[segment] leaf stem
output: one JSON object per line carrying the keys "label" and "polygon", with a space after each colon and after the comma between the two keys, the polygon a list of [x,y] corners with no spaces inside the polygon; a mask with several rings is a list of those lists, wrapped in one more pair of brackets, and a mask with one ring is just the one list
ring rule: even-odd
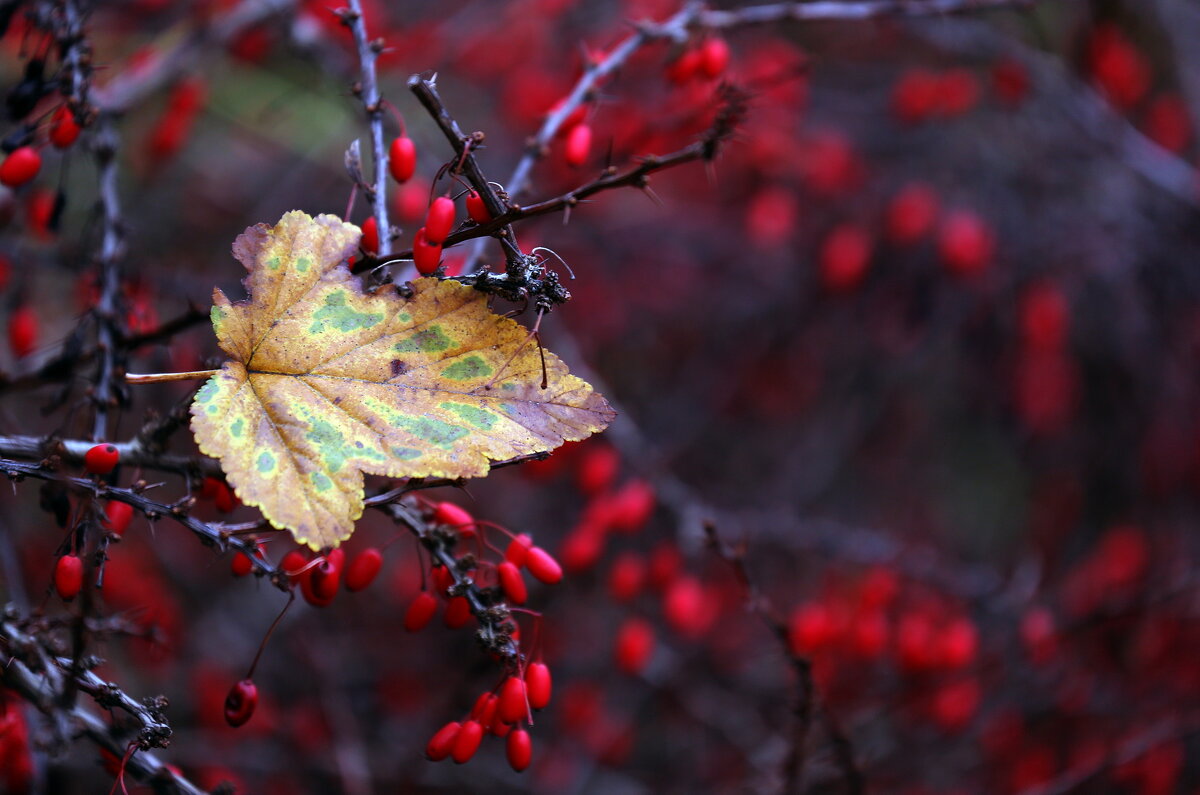
{"label": "leaf stem", "polygon": [[215,375],[220,371],[216,369],[208,370],[167,373],[142,374],[130,373],[126,374],[125,381],[130,384],[145,384],[172,381],[207,379]]}

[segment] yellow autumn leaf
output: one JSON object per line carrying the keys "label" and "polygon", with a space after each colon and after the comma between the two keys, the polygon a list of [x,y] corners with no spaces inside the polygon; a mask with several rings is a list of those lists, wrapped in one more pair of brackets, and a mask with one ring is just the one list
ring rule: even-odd
{"label": "yellow autumn leaf", "polygon": [[548,387],[542,389],[543,361],[523,326],[489,311],[484,294],[458,282],[418,279],[408,300],[389,288],[368,295],[346,265],[361,236],[359,228],[328,214],[315,218],[294,210],[273,227],[260,224],[245,231],[232,248],[247,270],[247,300],[235,303],[215,289],[212,323],[220,346],[231,358],[199,391],[192,406],[192,429],[201,452],[219,459],[231,485],[244,503],[260,508],[267,520],[314,549],[335,546],[350,535],[363,510],[363,473],[395,477],[475,477],[487,474],[490,462],[545,451],[604,429],[615,415],[604,399],[549,352],[544,355]]}

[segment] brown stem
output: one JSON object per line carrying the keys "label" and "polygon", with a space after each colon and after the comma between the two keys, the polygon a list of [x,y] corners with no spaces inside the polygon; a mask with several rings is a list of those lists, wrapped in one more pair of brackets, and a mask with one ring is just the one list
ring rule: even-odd
{"label": "brown stem", "polygon": [[221,371],[214,369],[210,370],[192,371],[169,373],[139,374],[126,374],[125,381],[130,384],[146,384],[172,381],[197,380],[210,378]]}

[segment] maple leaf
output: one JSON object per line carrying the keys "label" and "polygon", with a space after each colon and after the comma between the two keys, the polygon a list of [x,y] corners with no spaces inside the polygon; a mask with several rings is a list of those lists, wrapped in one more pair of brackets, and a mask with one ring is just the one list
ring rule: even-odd
{"label": "maple leaf", "polygon": [[413,282],[413,296],[406,300],[389,287],[369,295],[345,265],[362,236],[359,228],[328,214],[315,218],[293,210],[272,228],[262,224],[248,229],[234,242],[233,253],[246,267],[248,299],[234,304],[216,288],[211,318],[220,347],[232,358],[199,391],[192,406],[192,429],[202,453],[219,458],[229,482],[244,503],[260,508],[266,519],[315,550],[337,545],[350,535],[363,510],[363,473],[397,477],[475,477],[487,474],[490,462],[545,451],[604,429],[615,415],[604,399],[553,355],[545,353],[546,388],[542,389],[542,359],[523,326],[489,311],[484,294],[458,282],[425,278]]}

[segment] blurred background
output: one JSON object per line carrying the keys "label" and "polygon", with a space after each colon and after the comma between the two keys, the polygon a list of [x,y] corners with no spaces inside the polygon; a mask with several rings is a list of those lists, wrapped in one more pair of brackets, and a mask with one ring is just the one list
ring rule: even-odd
{"label": "blurred background", "polygon": [[[427,740],[502,677],[467,629],[402,628],[425,575],[408,530],[368,511],[346,551],[381,548],[385,566],[369,589],[288,611],[256,670],[260,707],[245,727],[226,726],[221,707],[286,598],[257,577],[243,577],[176,523],[135,518],[110,548],[96,615],[122,618],[132,632],[96,632],[101,675],[137,698],[165,694],[174,738],[160,756],[206,790],[231,781],[239,792],[850,792],[1194,794],[1200,786],[1200,605],[1197,589],[1200,495],[1200,224],[1194,124],[1200,109],[1200,10],[1183,0],[1047,0],[907,18],[749,23],[748,4],[721,3],[679,40],[652,40],[636,51],[571,121],[591,130],[582,159],[569,129],[553,139],[517,203],[529,204],[695,142],[739,90],[740,124],[712,162],[691,162],[516,228],[522,249],[547,246],[574,299],[542,321],[542,341],[609,398],[621,415],[606,434],[465,486],[421,493],[533,538],[565,566],[562,585],[530,587],[555,698],[534,720],[532,767],[517,775],[493,737],[466,766],[422,759]],[[92,100],[113,109],[124,251],[122,320],[134,334],[180,319],[178,333],[135,351],[131,370],[196,370],[221,361],[206,317],[213,286],[242,296],[230,243],[245,228],[295,209],[344,215],[351,194],[342,154],[355,138],[369,151],[353,40],[326,3],[140,1],[83,9],[95,67]],[[397,249],[407,249],[433,195],[461,189],[435,174],[455,154],[405,86],[411,73],[431,75],[462,129],[487,133],[477,161],[502,186],[549,111],[642,20],[666,21],[682,9],[677,2],[502,2],[366,2],[364,20],[388,46],[378,63],[389,136],[408,135],[418,152],[415,177],[389,186]],[[88,439],[88,370],[45,372],[95,302],[101,231],[91,125],[72,147],[49,146],[39,124],[40,173],[0,197],[0,273],[10,346],[0,356],[0,432]],[[19,616],[71,614],[50,586],[65,527],[32,479],[0,493],[0,596]],[[84,739],[56,751],[45,718],[9,692],[0,737],[6,791],[99,792],[113,785],[115,766]],[[46,45],[37,14],[68,14],[78,3],[16,3],[2,47],[3,86],[19,86]],[[253,521],[217,483],[189,483],[170,473],[124,471],[122,486],[144,476],[164,503],[198,490],[196,516],[209,521]],[[120,440],[191,395],[194,383],[135,386],[110,435]],[[475,243],[446,249],[447,271],[462,270]],[[295,546],[277,533],[263,537],[274,562]],[[48,119],[63,100],[51,92],[34,115]],[[482,260],[499,269],[503,252],[489,239]],[[347,219],[362,224],[370,212],[360,194]],[[196,455],[186,430],[170,450]]]}

